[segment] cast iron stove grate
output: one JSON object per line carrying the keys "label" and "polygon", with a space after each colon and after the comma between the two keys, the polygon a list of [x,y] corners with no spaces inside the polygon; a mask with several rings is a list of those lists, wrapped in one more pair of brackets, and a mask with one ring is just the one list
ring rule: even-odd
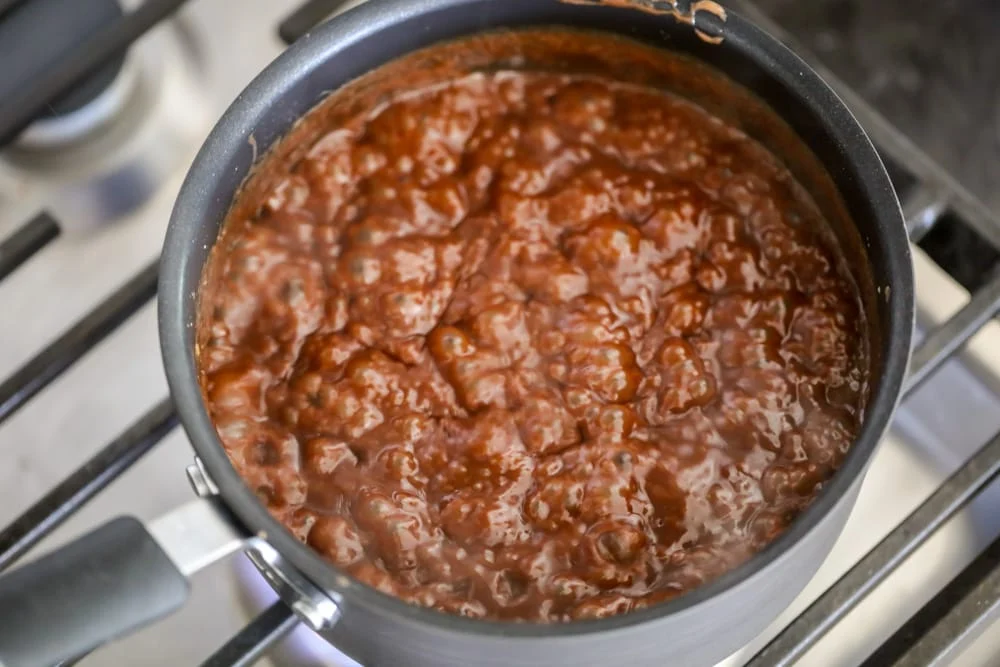
{"label": "cast iron stove grate", "polygon": [[[998,433],[854,566],[748,662],[751,667],[791,666],[939,529],[1000,476],[1000,437]],[[911,241],[918,244],[929,234],[973,234],[1000,256],[1000,219],[911,143],[771,20],[746,0],[733,3],[748,17],[795,48],[830,82],[866,128],[880,150],[900,195]],[[179,424],[169,397],[164,399],[0,532],[0,572],[10,567],[40,541],[143,456]],[[865,663],[874,667],[928,665],[948,657],[1000,602],[1000,538],[895,633]],[[0,425],[156,296],[157,263],[153,262],[0,384]],[[95,36],[15,98],[5,101],[0,119],[0,145],[11,139],[47,106],[81,79],[115,58],[152,27],[172,14],[186,0],[147,0],[143,5]],[[982,272],[987,278],[976,280],[970,302],[924,338],[914,351],[904,398],[931,376],[987,323],[1000,315],[1000,271]],[[204,664],[213,667],[251,665],[298,624],[296,615],[280,601],[252,621]],[[59,235],[59,223],[43,211],[0,244],[0,281]],[[347,3],[345,0],[309,0],[279,25],[279,36],[289,44]],[[0,15],[18,4],[20,0],[0,0]]]}

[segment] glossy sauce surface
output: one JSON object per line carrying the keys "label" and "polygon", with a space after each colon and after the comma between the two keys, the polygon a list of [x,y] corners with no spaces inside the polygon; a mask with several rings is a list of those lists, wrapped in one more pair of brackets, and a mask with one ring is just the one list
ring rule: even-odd
{"label": "glossy sauce surface", "polygon": [[211,416],[235,466],[279,521],[338,567],[369,585],[413,603],[469,616],[544,622],[618,614],[677,596],[744,561],[785,529],[837,468],[859,427],[868,390],[866,332],[856,288],[840,265],[819,213],[777,160],[752,140],[683,100],[655,90],[581,76],[505,71],[467,75],[436,87],[402,94],[326,135],[253,207],[257,215],[228,220],[229,234],[213,255],[218,277],[203,288],[201,380]]}

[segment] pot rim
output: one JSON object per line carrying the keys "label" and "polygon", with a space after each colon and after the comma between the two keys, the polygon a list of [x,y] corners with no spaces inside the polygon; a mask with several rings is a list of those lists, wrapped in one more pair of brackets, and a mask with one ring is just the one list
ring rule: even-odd
{"label": "pot rim", "polygon": [[250,532],[265,537],[285,560],[341,603],[383,609],[399,618],[443,630],[509,639],[556,638],[620,630],[678,614],[729,590],[759,574],[806,537],[838,505],[868,465],[896,407],[907,370],[914,315],[914,283],[909,245],[899,204],[885,168],[869,138],[842,101],[810,67],[777,40],[729,9],[724,28],[725,41],[748,54],[815,113],[827,126],[823,129],[841,145],[874,212],[891,287],[880,295],[888,303],[889,325],[884,333],[883,368],[861,430],[840,468],[811,503],[778,538],[738,567],[674,599],[644,609],[607,618],[548,624],[516,623],[466,618],[406,603],[350,578],[290,534],[259,502],[231,464],[205,408],[197,377],[193,343],[197,285],[190,284],[194,230],[204,223],[206,209],[218,200],[222,170],[253,134],[257,122],[292,86],[351,46],[376,37],[384,29],[432,11],[496,0],[380,0],[367,2],[313,30],[276,59],[240,94],[215,126],[194,161],[177,198],[163,250],[158,301],[160,337],[169,387],[185,430],[226,504]]}

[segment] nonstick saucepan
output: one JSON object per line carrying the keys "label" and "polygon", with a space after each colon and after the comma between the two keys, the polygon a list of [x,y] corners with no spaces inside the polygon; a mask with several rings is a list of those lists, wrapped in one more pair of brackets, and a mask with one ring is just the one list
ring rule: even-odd
{"label": "nonstick saucepan", "polygon": [[[193,164],[176,203],[162,255],[159,306],[161,344],[173,401],[198,457],[189,472],[200,497],[147,526],[130,517],[116,519],[62,549],[0,578],[0,666],[45,667],[77,656],[177,609],[188,595],[187,576],[219,557],[243,549],[303,621],[357,661],[372,666],[672,665],[711,666],[754,638],[798,595],[826,557],[852,509],[870,461],[895,409],[906,370],[914,312],[914,286],[908,244],[897,199],[876,150],[844,104],[803,61],[751,23],[709,1],[683,3],[619,0],[605,2],[544,0],[371,0],[315,29],[279,57],[240,95],[217,124]],[[610,33],[663,51],[662,83],[744,130],[782,158],[829,218],[861,291],[871,330],[872,391],[861,431],[842,466],[809,507],[773,543],[740,567],[674,600],[617,617],[549,625],[473,620],[409,605],[349,578],[296,539],[275,521],[232,467],[205,409],[196,368],[196,319],[202,272],[228,210],[255,163],[331,92],[386,63],[436,43],[488,31],[511,31],[542,26]],[[624,48],[607,55],[621,71],[642,71]]]}

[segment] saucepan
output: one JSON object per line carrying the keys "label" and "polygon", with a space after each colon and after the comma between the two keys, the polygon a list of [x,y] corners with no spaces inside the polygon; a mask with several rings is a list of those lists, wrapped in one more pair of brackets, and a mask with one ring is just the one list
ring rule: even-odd
{"label": "saucepan", "polygon": [[[754,638],[798,595],[830,551],[854,504],[868,465],[896,407],[907,366],[914,311],[914,285],[907,238],[897,199],[878,154],[845,105],[802,60],[751,23],[711,2],[508,0],[373,0],[313,30],[270,65],[235,101],[216,126],[192,166],[174,208],[162,256],[159,307],[161,344],[172,397],[198,458],[189,473],[200,497],[148,526],[128,517],[114,520],[81,539],[0,579],[0,662],[7,667],[43,667],[84,653],[182,606],[188,591],[187,576],[222,555],[243,549],[303,621],[343,651],[365,665],[411,666],[482,665],[713,665]],[[859,435],[838,472],[792,525],[764,550],[734,570],[671,601],[616,617],[547,625],[473,620],[409,605],[354,580],[325,561],[276,522],[230,464],[203,403],[196,370],[196,320],[202,271],[232,201],[257,161],[334,90],[381,65],[432,44],[487,31],[509,31],[541,25],[614,34],[664,51],[663,83],[744,130],[782,158],[831,221],[861,292],[871,331],[872,383],[867,412]],[[620,71],[645,71],[625,50],[606,55]]]}

